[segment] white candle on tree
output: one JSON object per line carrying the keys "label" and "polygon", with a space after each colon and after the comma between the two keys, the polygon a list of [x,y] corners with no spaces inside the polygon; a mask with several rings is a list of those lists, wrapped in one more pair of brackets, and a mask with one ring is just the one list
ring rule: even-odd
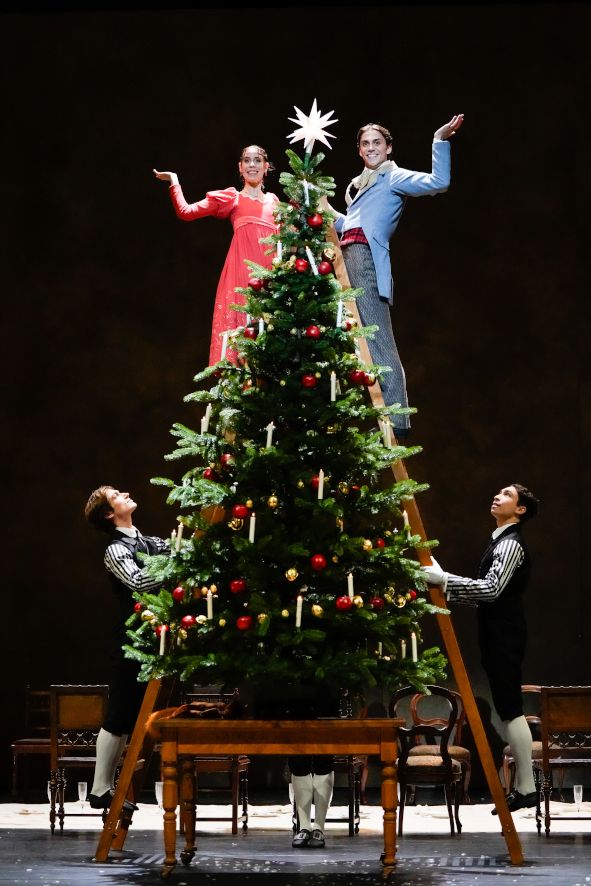
{"label": "white candle on tree", "polygon": [[250,516],[249,529],[249,542],[254,544],[255,537],[255,533],[256,521],[255,512],[253,511]]}
{"label": "white candle on tree", "polygon": [[321,468],[318,475],[318,500],[323,500],[324,478],[324,472]]}
{"label": "white candle on tree", "polygon": [[184,525],[181,521],[179,524],[178,531],[176,537],[176,543],[175,547],[177,552],[180,550],[183,533]]}
{"label": "white candle on tree", "polygon": [[171,536],[170,545],[170,555],[172,558],[174,552],[176,548],[176,529],[173,529]]}
{"label": "white candle on tree", "polygon": [[405,659],[406,657],[406,642],[403,638],[401,641],[401,659]]}
{"label": "white candle on tree", "polygon": [[163,623],[160,627],[160,643],[159,652],[160,656],[163,656],[165,651],[166,627]]}
{"label": "white candle on tree", "polygon": [[336,325],[337,328],[341,326],[343,313],[343,301],[339,299],[337,309]]}
{"label": "white candle on tree", "polygon": [[305,246],[306,252],[312,271],[314,275],[318,276],[318,269],[313,255],[309,246]]}
{"label": "white candle on tree", "polygon": [[353,575],[350,571],[347,576],[348,590],[348,596],[352,599],[354,596],[354,582]]}
{"label": "white candle on tree", "polygon": [[221,356],[220,358],[221,360],[225,359],[228,343],[228,333],[229,332],[225,331],[222,337]]}
{"label": "white candle on tree", "polygon": [[415,632],[411,632],[411,640],[412,662],[418,662],[417,640]]}
{"label": "white candle on tree", "polygon": [[213,617],[213,595],[210,587],[207,592],[207,596],[206,600],[207,604],[207,619],[212,621]]}
{"label": "white candle on tree", "polygon": [[296,628],[301,628],[302,613],[303,599],[302,595],[298,595],[296,601],[296,619],[295,624]]}
{"label": "white candle on tree", "polygon": [[274,424],[272,420],[266,427],[267,434],[266,443],[266,448],[268,449],[272,447],[272,442],[273,432],[276,426]]}
{"label": "white candle on tree", "polygon": [[411,536],[411,533],[409,519],[406,510],[404,510],[403,513],[404,526],[406,531],[407,540],[409,540]]}
{"label": "white candle on tree", "polygon": [[277,242],[276,256],[278,260],[282,260],[282,243],[279,239]]}
{"label": "white candle on tree", "polygon": [[331,402],[336,402],[336,374],[333,370],[330,375],[330,398]]}

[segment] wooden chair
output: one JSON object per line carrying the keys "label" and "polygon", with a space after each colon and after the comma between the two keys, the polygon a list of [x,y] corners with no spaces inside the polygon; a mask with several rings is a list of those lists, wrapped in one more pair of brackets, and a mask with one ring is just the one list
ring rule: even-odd
{"label": "wooden chair", "polygon": [[[56,817],[59,821],[60,831],[63,831],[65,812],[64,807],[65,791],[67,783],[66,772],[70,769],[84,769],[93,772],[96,762],[96,740],[105,717],[108,699],[108,685],[66,685],[51,685],[49,690],[50,712],[50,830],[54,833]],[[103,815],[103,813],[86,813],[82,812],[66,813],[70,815]],[[56,814],[56,799],[58,806]]]}
{"label": "wooden chair", "polygon": [[[536,788],[539,792],[542,782],[542,743],[540,739],[541,720],[540,711],[541,686],[532,684],[523,684],[521,690],[524,700],[525,718],[529,725],[532,732],[532,763]],[[502,763],[503,780],[507,793],[513,791],[515,775],[515,764],[511,747],[508,743],[504,748]],[[559,788],[561,799],[565,770],[560,770],[559,777],[560,781]]]}
{"label": "wooden chair", "polygon": [[[591,686],[541,686],[541,735],[545,834],[549,838],[551,821],[550,808],[550,799],[553,788],[553,771],[559,769],[572,769],[591,766]],[[582,820],[591,818],[591,816],[572,816],[569,820]],[[540,817],[539,804],[536,818]],[[565,816],[561,815],[559,819],[564,820]]]}
{"label": "wooden chair", "polygon": [[[216,787],[205,787],[200,781],[200,777],[216,773],[226,773],[228,777],[227,785],[230,791],[231,799],[231,816],[214,817],[201,814],[196,806],[196,820],[207,821],[231,821],[231,834],[238,834],[239,806],[241,810],[241,822],[243,831],[248,830],[248,778],[250,759],[245,755],[241,755],[196,757],[193,762],[193,769],[195,784],[195,797],[197,802],[199,793],[216,791]],[[193,686],[193,690],[183,692],[183,699],[185,703],[195,702],[230,702],[237,697],[237,689],[232,693],[223,693]]]}
{"label": "wooden chair", "polygon": [[[450,736],[448,747],[448,752],[451,758],[460,762],[462,769],[462,778],[463,784],[462,803],[470,804],[469,787],[471,775],[471,751],[462,745],[462,732],[465,725],[466,717],[465,711],[460,693],[453,690],[448,690],[455,698],[458,708],[457,720]],[[417,693],[410,698],[410,714],[414,725],[443,726],[447,725],[448,720],[447,716],[437,716],[427,717],[424,712],[431,697],[421,693]],[[424,737],[417,737],[417,744],[409,750],[409,756],[427,756],[439,754],[439,746],[425,743]]]}
{"label": "wooden chair", "polygon": [[12,762],[12,777],[11,796],[16,799],[19,795],[19,782],[22,781],[22,800],[26,802],[27,790],[27,769],[25,765],[21,766],[21,757],[24,764],[28,756],[44,756],[50,758],[50,727],[49,704],[49,689],[32,689],[27,685],[25,690],[24,731],[25,737],[14,740],[11,744]]}
{"label": "wooden chair", "polygon": [[[406,802],[407,787],[414,786],[443,787],[449,817],[451,834],[461,833],[461,824],[459,818],[459,804],[462,790],[463,774],[461,763],[451,758],[448,748],[451,736],[455,729],[458,716],[458,704],[454,693],[443,687],[432,685],[427,687],[429,694],[445,698],[449,705],[449,715],[444,720],[445,725],[412,724],[398,729],[400,751],[397,763],[398,781],[400,788],[400,801],[398,817],[398,835],[402,835],[404,811]],[[395,692],[390,701],[389,712],[392,717],[400,716],[401,702],[416,694],[416,689],[410,686]],[[412,749],[423,736],[429,743],[438,753],[427,755],[410,755]]]}

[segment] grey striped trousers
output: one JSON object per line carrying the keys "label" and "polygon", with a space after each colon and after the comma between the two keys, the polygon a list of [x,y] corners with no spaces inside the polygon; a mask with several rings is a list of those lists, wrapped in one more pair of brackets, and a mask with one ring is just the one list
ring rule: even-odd
{"label": "grey striped trousers", "polygon": [[[405,375],[395,341],[388,301],[379,297],[375,269],[369,245],[353,243],[342,248],[343,257],[352,288],[364,288],[364,294],[357,299],[356,303],[363,326],[377,325],[379,328],[374,337],[367,340],[372,361],[378,365],[391,367],[392,372],[385,372],[380,379],[380,385],[386,405],[399,404],[403,407],[408,406]],[[410,429],[410,420],[408,415],[393,415],[392,420],[395,434]]]}

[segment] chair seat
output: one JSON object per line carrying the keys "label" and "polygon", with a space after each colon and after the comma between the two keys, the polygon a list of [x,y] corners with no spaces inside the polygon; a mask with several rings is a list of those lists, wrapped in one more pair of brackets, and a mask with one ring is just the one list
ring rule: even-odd
{"label": "chair seat", "polygon": [[[439,756],[439,750],[437,745],[421,744],[411,748],[409,752],[409,758],[412,757]],[[463,762],[470,762],[471,755],[468,749],[461,746],[449,745],[448,750],[450,757]]]}
{"label": "chair seat", "polygon": [[[443,769],[442,757],[438,755],[421,755],[423,756],[408,757],[406,763],[408,769],[413,770],[413,774],[419,769]],[[451,762],[452,771],[454,775],[461,776],[462,772],[461,763],[457,760],[452,759]],[[410,777],[407,781],[411,781]]]}

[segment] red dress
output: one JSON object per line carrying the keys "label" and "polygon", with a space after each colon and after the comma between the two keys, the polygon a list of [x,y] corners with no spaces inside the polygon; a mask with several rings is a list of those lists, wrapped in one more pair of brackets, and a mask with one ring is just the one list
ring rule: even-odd
{"label": "red dress", "polygon": [[[180,185],[171,185],[170,194],[177,216],[185,222],[207,216],[230,219],[234,233],[221,274],[217,289],[213,315],[209,366],[219,361],[221,354],[223,332],[245,324],[245,315],[230,308],[232,303],[243,303],[244,299],[235,292],[236,287],[246,287],[251,273],[244,260],[248,259],[266,267],[270,268],[274,253],[270,246],[259,242],[261,238],[267,237],[278,230],[272,213],[279,200],[275,194],[265,193],[263,201],[248,197],[233,188],[208,192],[203,200],[190,204],[186,202]],[[265,251],[270,249],[270,254],[266,256]]]}

